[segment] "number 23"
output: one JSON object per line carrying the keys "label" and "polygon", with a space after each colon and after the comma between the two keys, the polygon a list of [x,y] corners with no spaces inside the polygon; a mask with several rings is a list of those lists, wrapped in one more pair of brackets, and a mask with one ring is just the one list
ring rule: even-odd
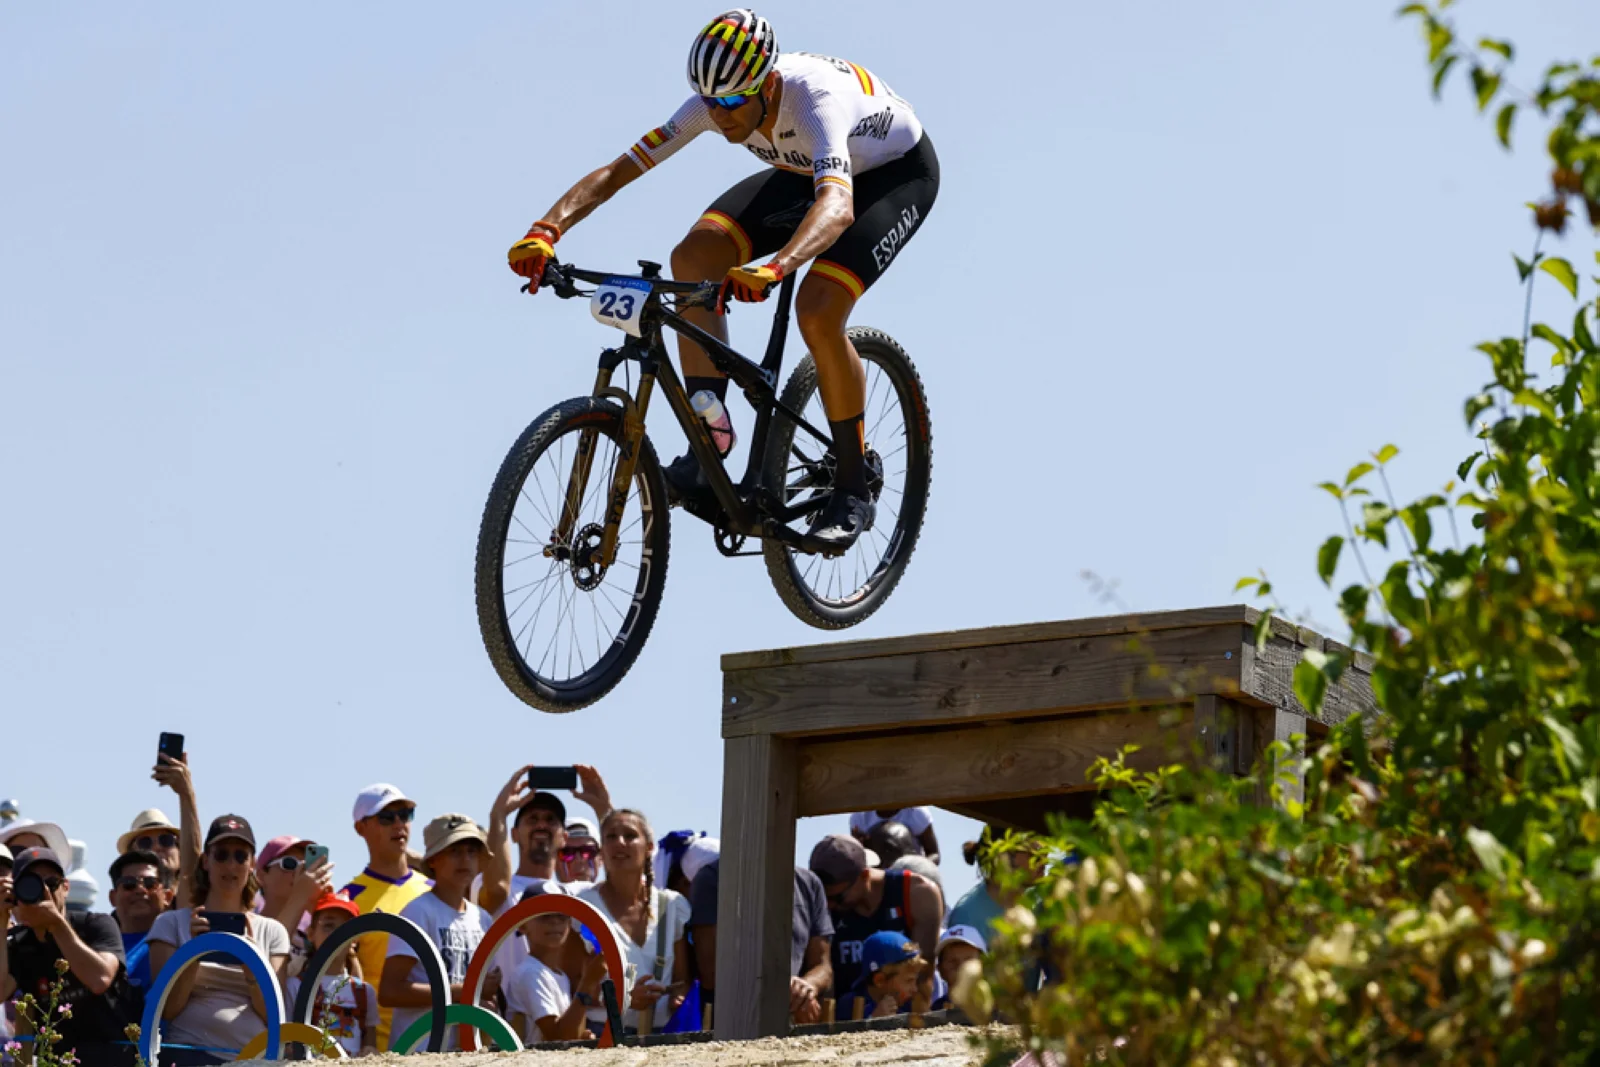
{"label": "number 23", "polygon": [[618,294],[607,292],[601,294],[600,299],[601,308],[600,315],[626,321],[632,318],[636,298],[630,294]]}

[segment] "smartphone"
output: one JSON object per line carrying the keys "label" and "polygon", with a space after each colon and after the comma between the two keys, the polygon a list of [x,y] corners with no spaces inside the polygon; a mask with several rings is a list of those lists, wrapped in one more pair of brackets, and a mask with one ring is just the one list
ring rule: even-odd
{"label": "smartphone", "polygon": [[245,913],[223,912],[215,912],[207,910],[205,914],[211,932],[231,933],[240,936],[247,936],[247,922]]}
{"label": "smartphone", "polygon": [[167,756],[177,761],[183,761],[185,739],[182,734],[163,732],[159,735],[158,751],[158,765],[160,761],[159,756]]}
{"label": "smartphone", "polygon": [[313,843],[307,846],[304,861],[307,868],[317,867],[318,863],[327,859],[329,850],[327,846]]}
{"label": "smartphone", "polygon": [[554,766],[540,767],[531,767],[528,773],[528,788],[535,790],[555,790],[576,791],[578,784],[576,768],[572,766]]}

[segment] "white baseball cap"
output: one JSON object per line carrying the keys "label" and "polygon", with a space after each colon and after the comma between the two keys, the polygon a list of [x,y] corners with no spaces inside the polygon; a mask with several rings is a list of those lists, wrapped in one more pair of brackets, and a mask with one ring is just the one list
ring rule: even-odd
{"label": "white baseball cap", "polygon": [[588,839],[598,843],[599,835],[594,823],[588,819],[580,817],[570,820],[565,827],[565,833],[569,841],[573,839]]}
{"label": "white baseball cap", "polygon": [[951,943],[963,943],[975,948],[981,953],[987,953],[986,939],[975,927],[963,924],[949,927],[940,938],[937,946],[936,955],[941,954],[946,946]]}
{"label": "white baseball cap", "polygon": [[387,783],[376,783],[361,790],[355,801],[353,809],[353,821],[357,823],[366,818],[377,814],[390,805],[402,801],[414,804],[398,787]]}

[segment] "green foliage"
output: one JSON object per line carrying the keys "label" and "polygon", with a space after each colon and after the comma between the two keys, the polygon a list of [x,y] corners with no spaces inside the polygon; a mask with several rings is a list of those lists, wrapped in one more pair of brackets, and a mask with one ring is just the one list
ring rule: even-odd
{"label": "green foliage", "polygon": [[[1306,752],[1275,744],[1250,777],[1213,771],[1203,755],[1147,774],[1104,760],[1090,774],[1103,799],[1092,822],[1061,821],[1038,847],[1077,860],[1007,876],[1018,899],[1000,924],[983,968],[963,975],[956,997],[977,1018],[995,1012],[1018,1023],[1026,1047],[1062,1053],[1065,1063],[1584,1064],[1600,1060],[1600,557],[1600,328],[1571,257],[1547,257],[1536,249],[1519,268],[1518,334],[1483,343],[1491,380],[1464,404],[1465,423],[1480,443],[1442,490],[1402,504],[1391,490],[1387,469],[1399,452],[1388,445],[1322,488],[1337,502],[1345,528],[1317,550],[1316,573],[1330,588],[1339,563],[1353,563],[1361,578],[1338,594],[1351,646],[1369,657],[1379,716],[1346,720]],[[1481,112],[1498,106],[1494,134],[1508,147],[1513,115],[1538,115],[1547,125],[1552,192],[1532,205],[1541,240],[1562,235],[1577,208],[1600,228],[1600,62],[1550,65],[1531,93],[1514,88],[1511,44],[1488,37],[1466,47],[1440,1],[1400,9],[1421,27],[1436,91],[1464,69]],[[1349,665],[1349,656],[1308,651],[1292,673],[1295,697],[1315,713]],[[1554,281],[1580,302],[1570,329],[1531,321],[1531,286]],[[1265,574],[1238,587],[1269,595]],[[1272,612],[1264,611],[1254,637],[1265,642]],[[1041,965],[1058,980],[1040,985],[1032,979]],[[1457,513],[1471,516],[1465,541]]]}
{"label": "green foliage", "polygon": [[[19,1023],[32,1033],[31,1067],[78,1067],[79,1060],[74,1049],[62,1047],[63,1037],[59,1028],[62,1022],[72,1017],[72,1008],[62,1000],[67,976],[70,966],[66,959],[57,959],[54,965],[57,977],[49,984],[47,1002],[43,1004],[32,994],[21,995],[17,1002],[17,1015]],[[13,1042],[7,1044],[7,1050],[14,1055],[22,1053],[22,1045]]]}

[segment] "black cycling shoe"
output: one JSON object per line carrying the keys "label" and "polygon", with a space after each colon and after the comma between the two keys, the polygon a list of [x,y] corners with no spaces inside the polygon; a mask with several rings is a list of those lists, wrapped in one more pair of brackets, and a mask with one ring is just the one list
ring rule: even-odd
{"label": "black cycling shoe", "polygon": [[876,515],[875,504],[870,500],[837,488],[810,532],[810,536],[831,552],[842,552],[854,545],[862,533],[872,528]]}
{"label": "black cycling shoe", "polygon": [[691,450],[674,460],[662,469],[668,489],[668,506],[715,502],[715,497],[698,459]]}

